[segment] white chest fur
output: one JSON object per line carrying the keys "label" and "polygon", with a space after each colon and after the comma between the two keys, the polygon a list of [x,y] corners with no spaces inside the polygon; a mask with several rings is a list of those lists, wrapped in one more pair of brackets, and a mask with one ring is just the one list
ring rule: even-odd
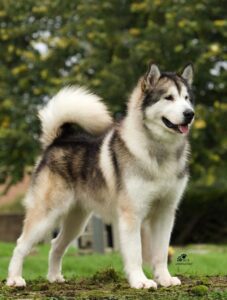
{"label": "white chest fur", "polygon": [[152,169],[144,171],[143,169],[135,166],[130,166],[125,177],[125,185],[129,196],[135,208],[143,214],[147,211],[152,204],[158,200],[162,202],[167,202],[173,204],[179,202],[179,196],[185,188],[188,178],[186,175],[181,178],[180,179],[178,175],[180,169],[183,168],[186,162],[186,158],[184,157],[180,160],[176,160],[176,158],[168,160],[159,166],[157,162],[152,163]]}

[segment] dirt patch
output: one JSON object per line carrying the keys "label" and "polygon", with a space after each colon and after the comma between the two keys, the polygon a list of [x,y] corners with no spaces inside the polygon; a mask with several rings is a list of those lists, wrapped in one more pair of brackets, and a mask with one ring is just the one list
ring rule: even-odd
{"label": "dirt patch", "polygon": [[57,300],[70,299],[87,299],[92,300],[101,299],[105,300],[132,299],[180,299],[184,300],[189,299],[227,299],[227,276],[187,277],[180,277],[182,281],[182,286],[167,288],[158,288],[158,290],[139,290],[131,289],[125,279],[123,279],[112,269],[108,269],[101,272],[96,273],[93,277],[81,279],[71,279],[62,284],[50,284],[42,279],[27,282],[27,288],[12,288],[6,287],[4,281],[0,283],[0,299],[48,299]]}

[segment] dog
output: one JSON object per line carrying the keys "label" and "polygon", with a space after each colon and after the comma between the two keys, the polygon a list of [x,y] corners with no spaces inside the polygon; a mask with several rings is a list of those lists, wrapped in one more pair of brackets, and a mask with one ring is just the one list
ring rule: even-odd
{"label": "dog", "polygon": [[[194,102],[192,88],[194,72],[191,64],[187,65],[181,73],[161,72],[158,66],[152,63],[144,76],[139,79],[129,99],[126,114],[119,122],[114,122],[108,110],[100,98],[81,87],[66,87],[53,97],[39,113],[42,127],[41,141],[43,146],[43,154],[36,164],[28,193],[25,198],[26,214],[22,233],[14,250],[10,264],[7,282],[7,286],[25,286],[26,282],[22,277],[22,267],[24,259],[34,245],[42,239],[45,234],[53,229],[57,222],[61,222],[61,229],[57,237],[53,240],[49,257],[49,266],[47,278],[51,282],[64,282],[61,267],[62,256],[71,242],[82,233],[92,213],[98,214],[106,220],[113,220],[118,225],[120,245],[128,282],[132,288],[157,288],[157,284],[166,287],[182,284],[179,278],[170,276],[167,265],[168,248],[176,210],[188,182],[188,161],[190,150],[188,139],[190,128],[194,120]],[[151,257],[150,264],[153,270],[154,280],[146,278],[142,268],[141,229],[142,224],[150,234]]]}

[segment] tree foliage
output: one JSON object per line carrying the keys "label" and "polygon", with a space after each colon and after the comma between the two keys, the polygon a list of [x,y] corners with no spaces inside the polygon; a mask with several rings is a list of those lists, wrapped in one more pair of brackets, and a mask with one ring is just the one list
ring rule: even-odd
{"label": "tree foliage", "polygon": [[171,1],[149,0],[135,1],[121,0],[105,1],[89,0],[85,1],[79,0],[75,1],[45,0],[8,1],[0,0],[0,41],[1,45],[0,58],[0,178],[2,182],[10,178],[12,183],[22,179],[26,166],[31,166],[40,150],[38,141],[39,125],[36,114],[38,109],[49,97],[66,84],[76,84],[88,86],[92,90],[102,96],[114,111],[121,110],[133,86],[140,75],[144,73],[150,60],[157,62],[162,70],[179,70],[189,61],[193,62],[195,69],[195,92],[197,104],[197,117],[192,135],[193,145],[193,155],[192,164],[193,180],[199,185],[224,184],[224,178],[227,174],[227,137],[226,133],[227,121],[227,101],[226,97],[227,63],[226,39],[227,35],[227,12],[225,1],[203,0],[204,1],[190,0]]}

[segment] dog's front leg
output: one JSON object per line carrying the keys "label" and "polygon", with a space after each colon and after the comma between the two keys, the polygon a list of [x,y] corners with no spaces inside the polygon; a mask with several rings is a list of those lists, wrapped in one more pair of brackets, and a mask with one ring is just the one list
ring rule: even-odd
{"label": "dog's front leg", "polygon": [[140,234],[141,226],[141,220],[133,214],[130,214],[125,212],[121,212],[119,218],[119,233],[121,249],[124,261],[125,270],[131,287],[139,289],[140,288],[157,288],[157,284],[152,280],[148,279],[145,275],[142,269],[142,261],[141,238]]}
{"label": "dog's front leg", "polygon": [[155,279],[156,282],[161,285],[166,287],[174,285],[180,285],[181,281],[176,277],[172,277],[168,270],[168,249],[169,243],[174,221],[175,212],[175,208],[167,205],[159,209],[150,221],[151,239],[151,262]]}

